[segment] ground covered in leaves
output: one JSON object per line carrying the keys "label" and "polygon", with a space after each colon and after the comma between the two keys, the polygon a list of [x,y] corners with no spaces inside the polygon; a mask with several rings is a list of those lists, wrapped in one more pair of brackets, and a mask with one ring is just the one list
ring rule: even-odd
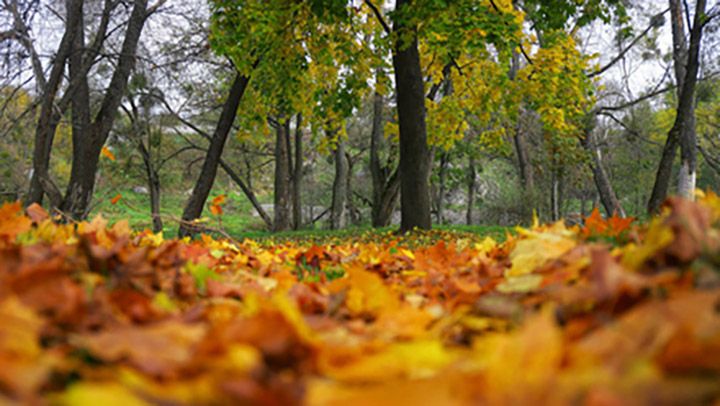
{"label": "ground covered in leaves", "polygon": [[711,403],[720,399],[720,198],[711,194],[697,203],[670,199],[662,215],[645,225],[614,218],[605,221],[595,212],[581,228],[556,224],[520,229],[504,242],[445,232],[396,237],[389,233],[356,240],[330,240],[320,246],[309,242],[239,243],[203,237],[195,241],[168,240],[148,232],[134,233],[122,222],[110,227],[100,218],[78,225],[57,225],[36,205],[23,212],[18,204],[0,207],[0,403],[136,405],[145,404],[365,404],[556,404]]}

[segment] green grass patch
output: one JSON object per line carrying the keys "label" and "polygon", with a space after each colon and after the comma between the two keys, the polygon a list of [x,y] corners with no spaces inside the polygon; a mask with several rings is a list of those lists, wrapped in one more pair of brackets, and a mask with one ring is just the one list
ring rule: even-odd
{"label": "green grass patch", "polygon": [[[238,241],[249,239],[257,241],[265,246],[290,242],[307,245],[318,244],[344,244],[350,241],[365,242],[398,241],[403,245],[421,245],[432,244],[442,240],[449,242],[453,240],[469,239],[476,242],[489,236],[499,242],[506,240],[507,233],[514,233],[511,227],[471,225],[436,225],[430,232],[418,232],[408,236],[398,235],[396,226],[374,229],[369,226],[354,226],[339,230],[331,230],[319,228],[288,231],[274,233],[266,230],[263,221],[254,215],[255,211],[243,194],[228,193],[227,201],[223,207],[224,215],[214,217],[207,208],[203,214],[203,224],[212,230],[222,230],[222,233],[210,233],[220,237],[227,235]],[[137,193],[129,189],[101,193],[92,212],[91,217],[101,213],[111,224],[126,219],[134,230],[152,229],[149,195]],[[182,211],[188,196],[167,193],[161,196],[161,217],[163,221],[165,236],[169,238],[176,236]],[[122,196],[116,203],[112,205],[111,198],[118,194]],[[209,200],[218,194],[211,195]]]}

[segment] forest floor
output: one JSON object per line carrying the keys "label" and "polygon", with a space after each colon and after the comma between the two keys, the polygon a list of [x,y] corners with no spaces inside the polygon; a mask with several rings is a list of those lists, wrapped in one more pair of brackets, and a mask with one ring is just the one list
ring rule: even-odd
{"label": "forest floor", "polygon": [[671,198],[660,216],[643,223],[591,214],[581,227],[560,223],[494,231],[496,237],[458,230],[439,230],[399,236],[391,231],[307,234],[229,240],[207,236],[179,241],[145,231],[133,231],[126,220],[110,223],[100,217],[80,224],[57,224],[37,205],[24,212],[18,203],[0,207],[0,385],[0,403],[137,405],[154,404],[359,404],[463,405],[468,404],[702,404],[720,401],[720,197],[709,194],[696,203]]}
{"label": "forest floor", "polygon": [[[336,238],[346,238],[350,239],[361,238],[365,235],[384,234],[394,231],[397,227],[393,226],[375,229],[368,225],[352,226],[337,231],[327,229],[327,221],[320,221],[303,229],[276,233],[268,231],[260,218],[255,214],[255,210],[243,195],[231,192],[227,194],[226,204],[222,207],[225,213],[221,218],[214,216],[207,217],[204,224],[210,229],[215,230],[214,235],[229,237],[238,241],[249,239],[261,241],[269,240],[273,241],[292,240],[298,242],[315,242],[319,243]],[[147,194],[135,192],[131,190],[107,191],[99,193],[106,197],[97,199],[98,203],[93,208],[91,216],[102,215],[111,224],[125,219],[133,230],[141,230],[152,227],[149,198]],[[164,224],[164,235],[170,237],[176,236],[179,222],[187,196],[176,193],[165,193],[162,198],[161,214]],[[474,234],[471,238],[489,236],[498,241],[504,241],[507,233],[513,233],[513,227],[482,225],[447,225],[435,225],[436,230],[461,233]],[[121,196],[114,204],[112,201],[112,196]]]}

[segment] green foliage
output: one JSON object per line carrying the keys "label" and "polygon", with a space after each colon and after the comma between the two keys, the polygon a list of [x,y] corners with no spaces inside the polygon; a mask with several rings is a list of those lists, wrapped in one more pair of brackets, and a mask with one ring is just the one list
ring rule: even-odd
{"label": "green foliage", "polygon": [[538,30],[542,32],[548,32],[556,30],[564,30],[574,27],[583,27],[598,19],[606,23],[615,22],[620,25],[628,23],[629,19],[624,1],[620,0],[527,0],[523,4],[528,16],[533,22]]}

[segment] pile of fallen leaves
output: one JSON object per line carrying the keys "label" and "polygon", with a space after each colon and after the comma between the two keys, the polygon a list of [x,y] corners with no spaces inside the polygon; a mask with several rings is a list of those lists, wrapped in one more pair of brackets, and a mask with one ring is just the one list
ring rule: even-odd
{"label": "pile of fallen leaves", "polygon": [[81,224],[57,224],[37,205],[23,212],[18,203],[0,207],[0,403],[63,404],[342,404],[543,404],[710,403],[720,398],[720,198],[710,194],[697,203],[671,199],[660,216],[643,225],[616,218],[604,220],[595,212],[582,226],[566,227],[563,223],[520,229],[504,243],[451,237],[425,246],[385,236],[376,242],[347,241],[325,245],[234,243],[204,236],[197,240],[168,240],[150,232],[133,233],[124,222],[110,226],[101,218]]}

